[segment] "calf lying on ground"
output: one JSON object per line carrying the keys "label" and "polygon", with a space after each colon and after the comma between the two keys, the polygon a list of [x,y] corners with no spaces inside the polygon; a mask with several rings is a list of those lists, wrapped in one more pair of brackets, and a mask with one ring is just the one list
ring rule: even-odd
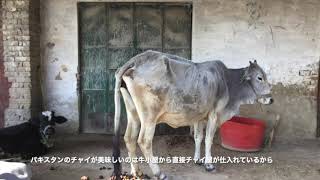
{"label": "calf lying on ground", "polygon": [[45,111],[40,114],[38,118],[32,118],[27,122],[18,125],[0,129],[0,149],[6,153],[15,154],[19,154],[25,158],[30,158],[33,156],[37,156],[45,154],[50,147],[52,146],[49,142],[50,136],[54,134],[54,127],[55,123],[61,124],[67,121],[66,117],[58,116],[54,116],[54,112],[50,111]]}

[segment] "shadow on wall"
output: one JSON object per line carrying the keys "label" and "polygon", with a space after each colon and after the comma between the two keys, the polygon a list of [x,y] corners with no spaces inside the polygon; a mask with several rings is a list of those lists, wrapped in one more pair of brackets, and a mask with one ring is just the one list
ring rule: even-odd
{"label": "shadow on wall", "polygon": [[42,108],[42,94],[41,87],[40,56],[40,0],[30,0],[29,3],[29,21],[30,43],[30,47],[31,79],[31,98],[32,96],[31,103],[31,117],[37,116],[38,113],[41,112]]}
{"label": "shadow on wall", "polygon": [[[4,68],[4,64],[3,45],[3,40],[2,21],[2,17],[0,17],[0,128],[3,127],[4,127],[4,119],[5,113],[4,115],[5,110],[9,105],[9,89],[11,85],[11,83],[9,83],[7,78],[5,77]],[[0,12],[2,12],[2,3],[0,3]]]}

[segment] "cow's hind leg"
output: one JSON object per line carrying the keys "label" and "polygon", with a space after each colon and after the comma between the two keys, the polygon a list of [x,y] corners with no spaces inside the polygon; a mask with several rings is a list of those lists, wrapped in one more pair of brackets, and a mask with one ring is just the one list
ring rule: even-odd
{"label": "cow's hind leg", "polygon": [[194,135],[195,147],[194,160],[197,164],[201,165],[203,162],[202,163],[200,159],[201,147],[201,143],[203,139],[203,132],[204,122],[198,121],[200,122],[195,122],[194,125]]}
{"label": "cow's hind leg", "polygon": [[136,82],[128,76],[123,76],[123,79],[125,82],[132,98],[134,104],[141,123],[141,126],[139,134],[138,143],[142,152],[147,160],[149,161],[149,165],[153,173],[158,179],[165,180],[167,179],[167,176],[160,171],[159,165],[155,162],[156,158],[153,156],[152,147],[152,141],[154,136],[157,120],[160,114],[162,106],[160,103],[159,97],[149,92],[147,88],[143,85],[139,84],[139,82]]}
{"label": "cow's hind leg", "polygon": [[206,130],[205,147],[205,169],[208,171],[215,171],[216,169],[216,168],[212,161],[211,150],[213,138],[216,130],[218,118],[216,113],[211,113],[208,120]]}
{"label": "cow's hind leg", "polygon": [[158,179],[163,180],[167,180],[168,178],[165,174],[161,172],[159,166],[155,160],[156,160],[154,156],[153,157],[152,145],[152,141],[154,136],[156,125],[157,124],[153,122],[149,122],[143,123],[142,121],[138,142],[141,149],[147,161],[149,161],[149,165],[153,173]]}
{"label": "cow's hind leg", "polygon": [[[126,109],[127,115],[127,127],[126,132],[124,138],[128,152],[128,157],[132,160],[137,158],[136,153],[137,141],[140,128],[140,121],[135,107],[131,97],[129,93],[125,88],[120,88],[121,91]],[[135,176],[140,176],[143,174],[142,173],[139,168],[138,163],[131,162],[131,174]]]}

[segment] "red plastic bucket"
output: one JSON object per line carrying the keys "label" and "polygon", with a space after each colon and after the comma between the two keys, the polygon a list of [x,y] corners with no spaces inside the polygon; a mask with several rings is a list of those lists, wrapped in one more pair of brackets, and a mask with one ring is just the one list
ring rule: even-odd
{"label": "red plastic bucket", "polygon": [[221,144],[224,148],[232,150],[250,152],[259,151],[262,147],[264,140],[264,134],[266,125],[263,121],[255,119],[243,117],[234,117],[224,123],[223,123],[220,129]]}

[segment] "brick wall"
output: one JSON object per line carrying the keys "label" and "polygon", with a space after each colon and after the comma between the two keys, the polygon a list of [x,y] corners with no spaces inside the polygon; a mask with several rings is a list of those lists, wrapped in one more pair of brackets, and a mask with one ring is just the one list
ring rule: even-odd
{"label": "brick wall", "polygon": [[315,96],[319,95],[318,94],[317,92],[318,84],[318,80],[319,76],[318,73],[319,67],[319,63],[313,63],[315,64],[311,64],[305,67],[299,71],[299,76],[303,77],[304,81],[303,82],[304,87],[310,92],[310,95]]}
{"label": "brick wall", "polygon": [[[3,42],[2,23],[2,17],[0,14],[0,128],[4,126],[4,113],[5,109],[9,106],[9,90],[10,84],[5,76],[4,69],[4,65],[3,46]],[[0,12],[2,12],[2,3],[0,3]]]}
{"label": "brick wall", "polygon": [[31,82],[32,77],[38,72],[37,70],[39,63],[40,55],[34,51],[39,51],[39,38],[37,38],[39,30],[34,27],[38,18],[36,14],[29,17],[30,12],[37,10],[36,1],[30,0],[3,0],[2,5],[3,9],[2,14],[3,23],[2,27],[3,31],[4,69],[5,75],[11,84],[9,91],[9,106],[5,111],[5,126],[17,124],[29,119],[31,115],[31,113],[40,109],[41,104],[35,105],[38,98],[32,99],[32,94],[36,89],[40,96],[39,90],[40,84],[32,81]]}

